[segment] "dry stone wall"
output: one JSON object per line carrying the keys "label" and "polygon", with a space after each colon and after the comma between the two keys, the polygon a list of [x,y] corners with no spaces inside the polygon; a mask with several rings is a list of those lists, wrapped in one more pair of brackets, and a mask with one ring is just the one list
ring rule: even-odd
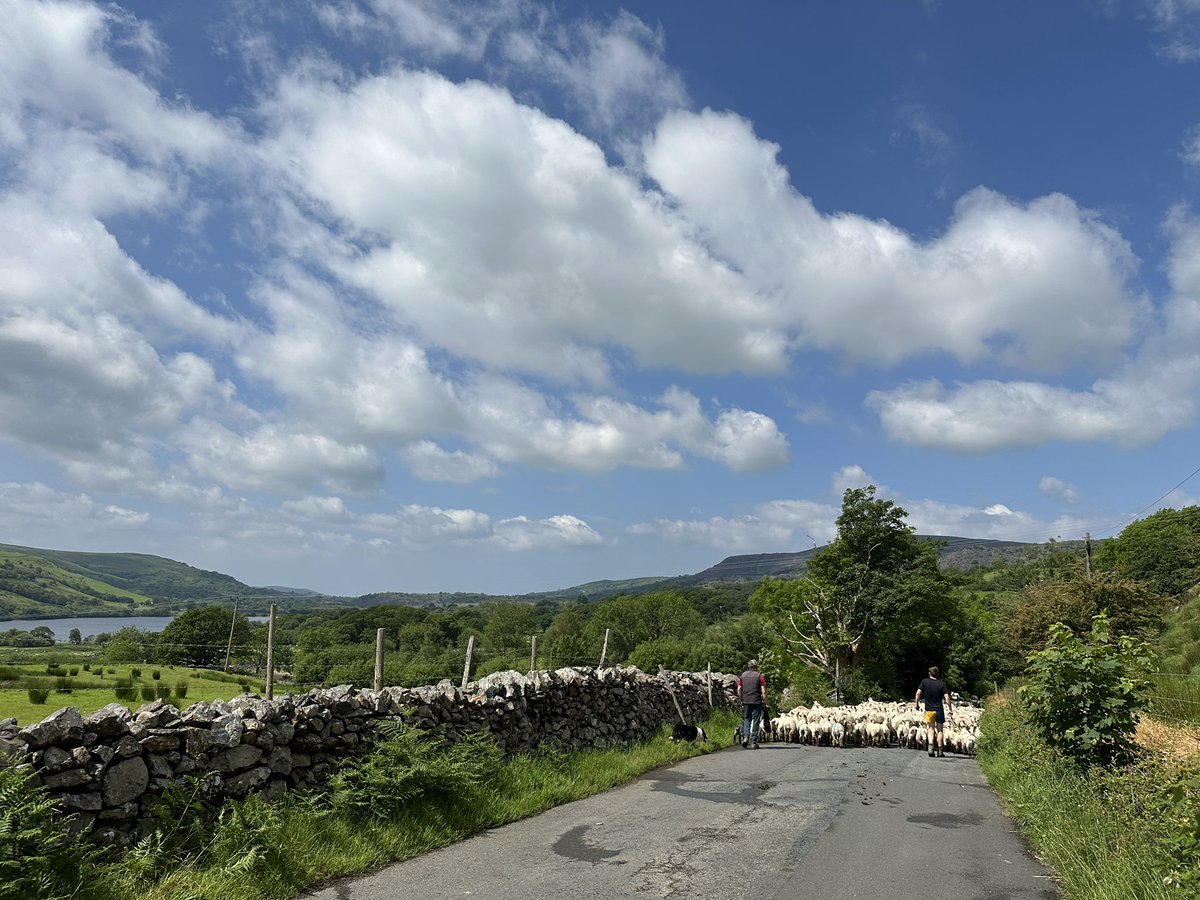
{"label": "dry stone wall", "polygon": [[[495,673],[459,689],[448,680],[431,687],[360,690],[348,685],[269,701],[247,694],[229,701],[201,702],[181,711],[159,700],[134,711],[115,703],[87,715],[74,708],[61,709],[40,722],[20,729],[12,719],[0,721],[0,757],[29,768],[55,799],[67,829],[104,843],[127,844],[155,830],[154,804],[172,782],[192,777],[210,803],[258,792],[271,799],[288,790],[324,783],[342,759],[367,752],[378,741],[380,720],[401,720],[449,739],[486,731],[507,755],[550,748],[574,749],[628,746],[651,737],[663,723],[679,719],[670,690],[689,723],[709,715],[709,690],[705,673],[668,673],[652,677],[635,668],[568,669],[524,675],[514,672]],[[712,675],[713,707],[733,708],[736,676]]]}

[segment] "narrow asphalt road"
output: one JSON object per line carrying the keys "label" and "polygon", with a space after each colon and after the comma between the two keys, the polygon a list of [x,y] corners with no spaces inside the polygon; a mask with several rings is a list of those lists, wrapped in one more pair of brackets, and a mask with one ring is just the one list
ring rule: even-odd
{"label": "narrow asphalt road", "polygon": [[925,753],[896,749],[835,749],[766,743],[758,752],[736,748],[698,757],[649,773],[627,785],[479,835],[455,845],[359,878],[340,880],[309,896],[318,900],[390,900],[397,898],[474,898],[478,900],[602,900],[627,897],[714,900],[753,898],[812,898],[822,900],[869,900],[910,896],[936,900],[1043,900],[1059,896],[1050,875],[1029,853],[1003,813],[975,761],[961,757],[929,758]]}

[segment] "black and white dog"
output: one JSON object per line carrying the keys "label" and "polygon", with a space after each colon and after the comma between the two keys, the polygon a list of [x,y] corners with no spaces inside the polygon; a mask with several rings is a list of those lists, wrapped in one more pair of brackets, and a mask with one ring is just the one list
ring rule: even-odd
{"label": "black and white dog", "polygon": [[703,729],[699,726],[680,723],[676,723],[673,728],[672,740],[677,742],[684,741],[693,742],[702,741],[706,741],[707,737]]}

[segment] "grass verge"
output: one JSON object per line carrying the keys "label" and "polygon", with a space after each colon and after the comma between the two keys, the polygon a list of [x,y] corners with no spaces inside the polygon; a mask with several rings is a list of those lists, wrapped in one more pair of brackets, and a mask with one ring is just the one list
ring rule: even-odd
{"label": "grass verge", "polygon": [[631,748],[548,753],[502,760],[488,738],[435,751],[409,730],[333,781],[328,792],[290,795],[274,805],[255,798],[225,806],[218,814],[206,809],[198,797],[178,790],[170,798],[169,831],[161,832],[107,864],[85,860],[85,891],[71,896],[101,900],[283,900],[334,877],[356,874],[433,850],[469,836],[623,784],[652,769],[728,746],[738,717],[723,711],[702,724],[715,739],[702,747],[670,742],[667,726],[652,740]]}
{"label": "grass verge", "polygon": [[992,704],[983,720],[978,754],[981,767],[1042,859],[1057,875],[1066,900],[1162,900],[1193,896],[1194,886],[1172,886],[1163,880],[1173,872],[1195,870],[1199,860],[1180,857],[1169,849],[1171,840],[1190,824],[1180,820],[1176,792],[1189,776],[1189,763],[1149,754],[1136,765],[1116,770],[1081,772],[1039,740],[1023,719],[1017,703]]}

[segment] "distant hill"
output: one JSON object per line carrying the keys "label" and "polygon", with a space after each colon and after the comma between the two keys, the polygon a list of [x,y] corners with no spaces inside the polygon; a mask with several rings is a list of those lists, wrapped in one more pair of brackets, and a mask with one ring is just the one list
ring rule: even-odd
{"label": "distant hill", "polygon": [[[164,614],[237,597],[242,598],[240,608],[247,613],[265,612],[273,599],[286,599],[291,610],[302,596],[261,588],[253,588],[225,574],[198,569],[181,562],[147,554],[129,553],[97,553],[53,550],[0,544],[0,618],[29,618],[86,615],[131,615]],[[302,594],[304,600],[315,599]]]}
{"label": "distant hill", "polygon": [[[793,553],[778,553],[732,556],[699,573],[681,578],[682,583],[694,584],[721,581],[758,580],[765,576],[782,577],[802,574],[808,562],[823,548],[813,548]],[[1013,562],[1034,558],[1044,551],[1046,544],[1041,544],[939,535],[915,535],[920,540],[940,542],[943,546],[937,551],[941,568],[967,569],[982,565],[986,566],[1001,558]],[[1061,542],[1059,547],[1068,547],[1070,542]]]}
{"label": "distant hill", "polygon": [[[506,595],[464,592],[378,592],[355,597],[336,597],[284,586],[252,587],[222,573],[198,569],[181,562],[146,554],[61,551],[0,544],[0,619],[96,615],[166,614],[238,597],[240,609],[249,614],[264,614],[274,602],[290,613],[330,607],[362,607],[389,604],[417,606],[465,605],[490,601],[595,600],[623,593],[637,593],[718,583],[755,582],[764,577],[798,576],[821,547],[792,553],[768,553],[730,556],[697,574],[594,581],[546,592]],[[1050,545],[935,535],[917,535],[920,539],[940,541],[939,560],[943,568],[966,569],[1004,559],[1014,562],[1038,558]],[[1058,549],[1082,549],[1082,542],[1058,542]]]}

